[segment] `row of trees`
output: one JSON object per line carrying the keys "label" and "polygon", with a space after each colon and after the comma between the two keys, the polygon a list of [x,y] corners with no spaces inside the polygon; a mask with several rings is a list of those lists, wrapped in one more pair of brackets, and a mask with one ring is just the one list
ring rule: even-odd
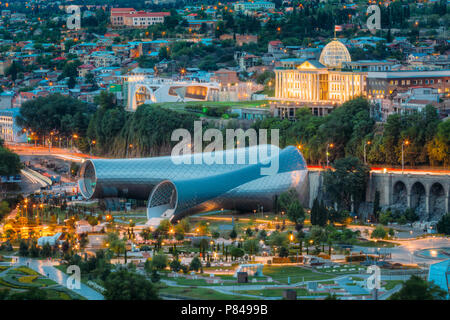
{"label": "row of trees", "polygon": [[346,102],[330,114],[324,117],[314,117],[308,108],[297,109],[296,122],[274,118],[269,118],[258,121],[252,126],[256,129],[280,129],[280,142],[281,146],[292,145],[299,145],[308,163],[317,164],[325,164],[327,151],[329,161],[350,156],[363,159],[365,149],[367,161],[373,164],[381,164],[400,165],[402,158],[402,145],[405,141],[409,141],[404,148],[404,159],[406,165],[450,165],[450,122],[440,120],[436,109],[429,105],[421,112],[410,114],[396,114],[389,116],[386,123],[382,125],[376,125],[371,115],[375,111],[365,98],[357,98]]}
{"label": "row of trees", "polygon": [[[366,158],[369,163],[397,165],[401,164],[403,144],[405,165],[450,165],[450,122],[440,120],[436,109],[429,105],[421,112],[410,114],[396,114],[389,116],[382,128],[376,124],[371,115],[374,110],[365,98],[356,98],[345,103],[326,117],[314,117],[308,108],[297,109],[296,122],[274,118],[267,118],[253,123],[253,129],[280,129],[280,146],[295,145],[300,147],[308,163],[326,164],[327,152],[329,161],[346,157]],[[193,123],[197,116],[193,114],[184,114],[156,106],[142,105],[132,114],[126,112],[123,107],[116,104],[113,94],[102,92],[96,101],[99,107],[95,112],[84,102],[57,94],[24,103],[17,123],[42,137],[50,137],[52,133],[72,139],[74,134],[80,138],[76,140],[81,150],[88,151],[92,148],[99,154],[121,157],[131,154],[139,156],[167,154],[173,144],[170,140],[171,133],[178,128],[183,128],[193,131]],[[358,175],[364,175],[364,170],[357,169],[355,174],[347,179],[359,179]],[[361,166],[353,160],[348,159],[346,166]],[[344,201],[349,202],[348,194]]]}

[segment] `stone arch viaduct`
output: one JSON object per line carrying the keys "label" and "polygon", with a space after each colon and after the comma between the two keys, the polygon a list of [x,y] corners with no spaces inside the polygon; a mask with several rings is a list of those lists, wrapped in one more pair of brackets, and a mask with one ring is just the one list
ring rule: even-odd
{"label": "stone arch viaduct", "polygon": [[[368,183],[366,194],[366,202],[374,202],[376,190],[380,192],[380,205],[385,209],[389,207],[393,210],[397,209],[402,211],[408,208],[413,208],[419,215],[421,220],[439,220],[443,214],[450,212],[450,175],[438,174],[411,174],[371,172]],[[319,194],[323,187],[321,171],[309,171],[308,179],[309,181],[309,192],[308,199],[310,208],[313,201]]]}

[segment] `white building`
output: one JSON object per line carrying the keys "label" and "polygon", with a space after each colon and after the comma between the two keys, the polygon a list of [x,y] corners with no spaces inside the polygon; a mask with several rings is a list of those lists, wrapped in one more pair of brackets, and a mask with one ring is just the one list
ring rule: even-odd
{"label": "white building", "polygon": [[127,103],[128,109],[134,111],[139,105],[164,102],[206,101],[217,101],[220,88],[219,84],[210,82],[180,81],[175,81],[170,79],[160,78],[155,78],[142,75],[128,75],[123,77],[127,91]]}
{"label": "white building", "polygon": [[264,9],[266,10],[275,8],[275,4],[273,2],[267,1],[251,1],[247,2],[238,2],[234,4],[234,10],[237,11],[254,11]]}

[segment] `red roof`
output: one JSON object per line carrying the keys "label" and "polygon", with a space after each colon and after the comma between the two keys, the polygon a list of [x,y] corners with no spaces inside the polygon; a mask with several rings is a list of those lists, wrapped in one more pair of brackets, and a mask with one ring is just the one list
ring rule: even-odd
{"label": "red roof", "polygon": [[129,13],[124,15],[124,16],[131,17],[155,17],[166,16],[170,16],[170,12],[152,12],[138,11],[140,12],[133,13]]}
{"label": "red roof", "polygon": [[119,37],[120,35],[116,33],[107,33],[103,36],[106,37]]}
{"label": "red roof", "polygon": [[135,11],[135,9],[133,8],[111,8],[111,12],[114,13],[128,11]]}
{"label": "red roof", "polygon": [[84,64],[82,65],[81,65],[77,68],[84,69],[90,69],[90,70],[95,68],[93,65],[89,64]]}
{"label": "red roof", "polygon": [[283,44],[282,43],[282,42],[278,40],[274,40],[276,41],[271,41],[268,43],[272,46],[275,46]]}

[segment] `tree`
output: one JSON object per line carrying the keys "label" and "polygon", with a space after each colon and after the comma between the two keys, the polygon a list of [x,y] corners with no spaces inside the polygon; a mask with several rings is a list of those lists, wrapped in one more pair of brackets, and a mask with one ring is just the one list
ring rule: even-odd
{"label": "tree", "polygon": [[319,226],[324,227],[327,225],[328,219],[328,212],[326,207],[325,206],[323,201],[321,201],[319,207],[319,213],[317,223]]}
{"label": "tree", "polygon": [[235,229],[236,228],[233,228],[229,235],[232,240],[235,240],[237,237],[237,233]]}
{"label": "tree", "polygon": [[288,257],[289,255],[289,249],[288,251],[287,247],[283,246],[280,249],[279,253],[279,257]]}
{"label": "tree", "polygon": [[72,97],[59,94],[53,94],[48,96],[30,100],[21,105],[20,114],[17,118],[17,123],[22,127],[27,128],[39,135],[49,136],[51,132],[57,131],[60,138],[71,138],[74,133],[81,137],[85,134],[88,127],[90,117],[93,111],[88,104]]}
{"label": "tree", "polygon": [[155,270],[153,270],[151,274],[151,281],[154,283],[159,282],[161,277],[160,277],[159,273]]}
{"label": "tree", "polygon": [[28,249],[28,245],[26,241],[25,240],[21,240],[19,246],[19,255],[22,256],[28,256],[29,252]]}
{"label": "tree", "polygon": [[420,278],[419,276],[413,275],[404,283],[401,289],[390,297],[390,300],[418,300],[416,301],[425,300],[445,300],[448,293],[443,290],[432,282],[429,282]]}
{"label": "tree", "polygon": [[373,231],[371,235],[371,238],[375,238],[382,239],[386,238],[387,234],[386,231],[383,226],[379,225]]}
{"label": "tree", "polygon": [[275,246],[279,247],[283,246],[287,246],[289,242],[287,233],[281,233],[277,231],[275,231],[270,235],[269,240],[271,246]]}
{"label": "tree", "polygon": [[117,257],[119,257],[121,253],[125,252],[126,248],[125,245],[125,241],[121,239],[119,239],[119,237],[117,233],[108,233],[106,242],[109,244],[109,249],[117,255]]}
{"label": "tree", "polygon": [[447,234],[445,235],[450,235],[450,213],[446,213],[448,214],[443,215],[439,221],[436,226],[437,228],[438,233]]}
{"label": "tree", "polygon": [[110,273],[105,282],[103,287],[107,290],[104,293],[105,298],[109,300],[155,300],[159,299],[157,291],[151,282],[143,276],[123,269],[118,271]]}
{"label": "tree", "polygon": [[305,212],[303,207],[300,203],[300,202],[297,197],[289,206],[287,210],[287,215],[290,220],[297,226],[302,226],[305,218]]}
{"label": "tree", "polygon": [[22,167],[19,156],[16,154],[7,149],[2,146],[0,146],[0,176],[6,176],[15,175],[19,174]]}
{"label": "tree", "polygon": [[50,257],[52,254],[52,250],[50,244],[47,242],[43,245],[41,253],[43,257]]}
{"label": "tree", "polygon": [[346,157],[348,158],[338,159],[333,163],[334,171],[328,169],[324,174],[324,185],[327,192],[340,208],[350,210],[354,203],[356,208],[360,205],[358,204],[364,200],[369,173],[370,169],[357,158],[353,157]]}
{"label": "tree", "polygon": [[281,193],[279,197],[277,199],[277,204],[278,210],[280,210],[286,212],[291,204],[297,199],[298,199],[298,194],[295,188],[290,188],[288,191]]}
{"label": "tree", "polygon": [[170,263],[170,269],[174,272],[178,272],[180,271],[182,266],[179,260],[177,259],[173,259]]}
{"label": "tree", "polygon": [[240,248],[236,247],[232,247],[230,250],[230,255],[234,258],[239,258],[244,256],[245,252]]}
{"label": "tree", "polygon": [[151,265],[152,269],[161,270],[165,269],[167,265],[168,259],[167,255],[166,255],[162,253],[158,253],[153,256]]}
{"label": "tree", "polygon": [[257,254],[258,253],[260,248],[259,243],[257,239],[248,239],[250,240],[246,240],[243,245],[243,248],[245,252],[251,255]]}
{"label": "tree", "polygon": [[258,239],[262,240],[266,240],[267,236],[267,232],[264,230],[260,230],[262,231],[259,231],[258,235]]}
{"label": "tree", "polygon": [[315,198],[313,202],[313,203],[310,214],[310,221],[312,225],[317,225],[318,223],[318,217],[320,213],[320,206],[318,198]]}
{"label": "tree", "polygon": [[377,189],[375,192],[375,196],[374,200],[373,209],[372,213],[374,217],[376,222],[378,222],[379,214],[381,209],[380,204],[380,193]]}
{"label": "tree", "polygon": [[32,301],[41,300],[46,300],[48,296],[47,292],[48,291],[37,288],[31,288],[24,292],[20,292],[14,293],[9,296],[9,300],[34,300]]}
{"label": "tree", "polygon": [[199,269],[201,269],[202,265],[200,260],[197,256],[193,258],[189,266],[189,269],[194,271],[197,272],[198,272]]}
{"label": "tree", "polygon": [[1,201],[0,204],[0,219],[2,219],[5,215],[9,213],[10,211],[9,203],[6,201]]}

